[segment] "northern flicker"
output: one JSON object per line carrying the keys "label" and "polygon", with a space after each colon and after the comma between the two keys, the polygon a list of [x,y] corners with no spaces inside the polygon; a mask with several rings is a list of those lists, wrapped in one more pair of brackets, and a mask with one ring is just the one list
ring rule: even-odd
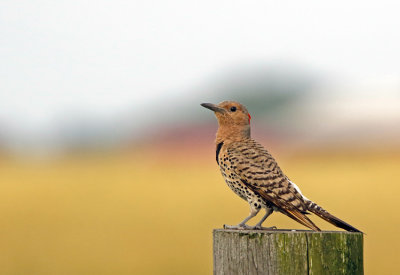
{"label": "northern flicker", "polygon": [[[219,126],[216,136],[216,160],[227,184],[237,195],[248,202],[250,206],[250,215],[237,225],[231,226],[223,225],[229,229],[263,229],[262,224],[273,211],[280,212],[309,228],[316,231],[321,231],[306,215],[311,212],[334,225],[348,231],[359,232],[359,230],[329,213],[318,205],[305,197],[300,190],[282,171],[275,160],[265,148],[250,137],[250,121],[251,117],[247,110],[242,104],[232,101],[224,101],[217,105],[208,103],[200,105],[211,110],[215,113]],[[257,215],[262,207],[267,212],[255,226],[246,225],[246,222]]]}

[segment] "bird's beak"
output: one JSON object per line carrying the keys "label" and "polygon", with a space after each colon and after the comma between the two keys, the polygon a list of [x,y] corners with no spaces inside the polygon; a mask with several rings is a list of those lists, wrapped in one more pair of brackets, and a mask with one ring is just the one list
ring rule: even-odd
{"label": "bird's beak", "polygon": [[225,109],[221,108],[214,104],[208,103],[203,103],[200,105],[215,112],[224,113],[225,111]]}

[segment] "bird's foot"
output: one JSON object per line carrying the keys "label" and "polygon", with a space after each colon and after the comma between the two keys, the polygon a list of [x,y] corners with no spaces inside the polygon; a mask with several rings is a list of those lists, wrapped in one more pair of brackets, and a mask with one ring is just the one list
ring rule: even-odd
{"label": "bird's foot", "polygon": [[246,230],[252,229],[252,226],[249,226],[245,224],[240,224],[236,225],[223,225],[223,228],[226,229],[231,229]]}
{"label": "bird's foot", "polygon": [[275,226],[267,227],[263,227],[260,225],[256,225],[254,226],[250,229],[255,230],[275,230],[278,228]]}

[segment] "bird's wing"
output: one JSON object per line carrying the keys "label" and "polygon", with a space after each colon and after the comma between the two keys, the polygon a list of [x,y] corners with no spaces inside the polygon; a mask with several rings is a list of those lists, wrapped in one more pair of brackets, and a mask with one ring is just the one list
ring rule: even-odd
{"label": "bird's wing", "polygon": [[276,206],[281,212],[302,224],[314,230],[321,231],[307,216],[307,207],[301,194],[283,173],[271,155],[260,145],[251,139],[246,143],[236,144],[227,148],[228,159],[231,163],[231,167],[240,178],[243,183],[254,192],[258,194],[269,202]]}

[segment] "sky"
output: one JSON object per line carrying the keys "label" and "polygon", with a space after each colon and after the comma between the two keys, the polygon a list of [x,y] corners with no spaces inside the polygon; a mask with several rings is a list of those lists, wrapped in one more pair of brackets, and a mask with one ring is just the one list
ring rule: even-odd
{"label": "sky", "polygon": [[224,72],[247,63],[290,63],[297,64],[333,78],[339,78],[350,85],[363,87],[372,83],[378,87],[386,87],[381,92],[396,90],[400,85],[400,18],[398,14],[400,3],[396,1],[226,1],[124,1],[120,0],[108,1],[15,1],[1,0],[0,8],[0,125],[20,135],[26,135],[48,131],[66,117],[77,118],[80,114],[106,120],[124,111],[140,114],[153,107],[174,99],[189,98],[194,86],[200,86]]}

